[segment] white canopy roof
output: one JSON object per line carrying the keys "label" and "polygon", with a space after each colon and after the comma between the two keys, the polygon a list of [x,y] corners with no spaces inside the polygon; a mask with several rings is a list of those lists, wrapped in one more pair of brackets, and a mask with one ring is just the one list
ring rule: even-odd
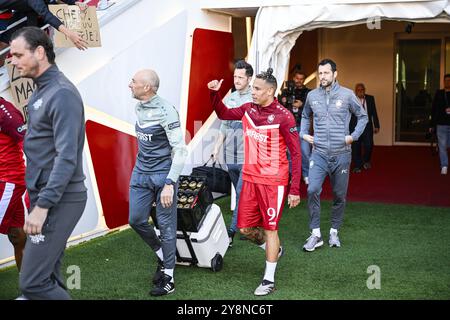
{"label": "white canopy roof", "polygon": [[360,24],[373,23],[374,19],[387,20],[402,20],[418,22],[450,22],[450,1],[446,0],[431,1],[387,2],[383,1],[366,3],[335,3],[330,3],[326,1],[318,1],[314,3],[283,6],[276,6],[260,7],[255,20],[255,27],[248,59],[254,67],[256,72],[264,71],[269,66],[274,69],[274,74],[281,85],[284,78],[289,58],[289,54],[297,39],[303,31],[319,28],[337,28]]}

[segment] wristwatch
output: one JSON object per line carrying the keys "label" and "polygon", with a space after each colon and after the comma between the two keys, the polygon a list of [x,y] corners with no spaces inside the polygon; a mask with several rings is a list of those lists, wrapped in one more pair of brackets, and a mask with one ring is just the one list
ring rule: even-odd
{"label": "wristwatch", "polygon": [[175,182],[168,178],[165,180],[165,184],[168,185],[173,185],[174,187],[175,183]]}

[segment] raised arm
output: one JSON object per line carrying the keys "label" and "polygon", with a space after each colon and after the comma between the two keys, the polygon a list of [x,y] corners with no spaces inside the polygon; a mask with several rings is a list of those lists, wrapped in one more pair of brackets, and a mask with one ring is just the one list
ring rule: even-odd
{"label": "raised arm", "polygon": [[219,81],[217,80],[210,81],[207,85],[210,90],[210,97],[211,103],[219,119],[224,120],[241,120],[244,115],[247,108],[248,104],[245,104],[237,108],[228,109],[222,101],[222,98],[220,97],[219,90],[223,81],[223,79]]}

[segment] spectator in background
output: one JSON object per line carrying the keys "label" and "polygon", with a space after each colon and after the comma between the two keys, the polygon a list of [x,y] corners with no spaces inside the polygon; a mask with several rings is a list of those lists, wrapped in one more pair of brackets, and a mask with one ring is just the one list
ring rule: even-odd
{"label": "spectator in background", "polygon": [[[216,162],[218,156],[220,147],[224,145],[225,160],[231,180],[236,191],[236,203],[228,233],[231,248],[234,236],[237,230],[237,223],[239,196],[241,192],[242,182],[242,177],[241,172],[244,159],[242,120],[222,120],[218,138],[214,147],[212,156]],[[245,61],[241,60],[236,62],[234,73],[234,85],[236,90],[224,99],[224,104],[229,108],[236,108],[248,102],[252,101],[250,81],[253,75],[253,67]]]}
{"label": "spectator in background", "polygon": [[22,198],[26,190],[25,181],[25,166],[22,148],[22,144],[26,130],[22,114],[9,102],[0,97],[0,233],[6,234],[14,249],[15,258],[17,267],[20,272],[24,248],[26,241],[26,236],[23,230],[24,220],[24,208]]}
{"label": "spectator in background", "polygon": [[[16,14],[22,14],[27,17],[27,26],[38,26],[38,17],[42,17],[44,24],[49,24],[57,30],[62,33],[70,39],[78,49],[83,50],[87,49],[87,42],[77,33],[66,28],[60,20],[49,11],[48,4],[55,4],[57,1],[39,0],[4,0],[0,2],[0,11],[9,10],[14,10]],[[77,4],[81,10],[85,10],[88,6],[82,2],[73,0],[65,0],[61,2],[71,5]],[[10,34],[16,29],[11,30],[11,32],[5,32],[0,35],[0,41],[4,43],[9,43]]]}
{"label": "spectator in background", "polygon": [[[312,91],[304,85],[306,78],[306,74],[299,70],[294,71],[292,80],[282,92],[279,97],[281,104],[291,111],[296,121],[297,131],[300,132],[301,120],[301,116],[303,109],[304,104],[306,100],[308,92]],[[301,146],[302,162],[302,176],[305,184],[309,184],[309,159],[311,152],[311,145],[307,141],[300,139]],[[292,88],[292,84],[294,85]],[[289,158],[290,161],[290,155]]]}
{"label": "spectator in background", "polygon": [[[355,93],[365,111],[367,112],[368,117],[368,121],[363,132],[357,141],[354,141],[352,145],[352,156],[354,165],[353,172],[356,173],[360,173],[363,168],[367,170],[372,167],[371,162],[370,162],[374,144],[373,135],[378,133],[380,129],[379,119],[378,119],[374,96],[365,94],[365,86],[362,82],[355,85]],[[353,132],[357,123],[356,115],[352,114],[350,125],[350,132]]]}
{"label": "spectator in background", "polygon": [[448,171],[448,156],[447,149],[450,145],[450,74],[446,74],[444,77],[444,89],[438,90],[435,94],[432,105],[431,124],[429,130],[431,134],[434,130],[437,136],[441,169],[441,174],[446,175]]}

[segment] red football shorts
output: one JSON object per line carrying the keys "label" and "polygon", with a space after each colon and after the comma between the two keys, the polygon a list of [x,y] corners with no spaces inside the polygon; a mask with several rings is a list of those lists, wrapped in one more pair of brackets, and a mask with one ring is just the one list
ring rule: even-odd
{"label": "red football shorts", "polygon": [[24,224],[24,214],[25,214],[23,202],[22,197],[25,192],[26,188],[25,186],[18,185],[11,183],[4,182],[0,181],[0,233],[8,234],[10,228],[22,228]]}
{"label": "red football shorts", "polygon": [[238,212],[238,219],[237,224],[238,228],[262,227],[266,230],[278,230],[278,224],[281,217],[284,204],[287,194],[287,186],[278,186],[257,184],[243,180],[239,201]]}

